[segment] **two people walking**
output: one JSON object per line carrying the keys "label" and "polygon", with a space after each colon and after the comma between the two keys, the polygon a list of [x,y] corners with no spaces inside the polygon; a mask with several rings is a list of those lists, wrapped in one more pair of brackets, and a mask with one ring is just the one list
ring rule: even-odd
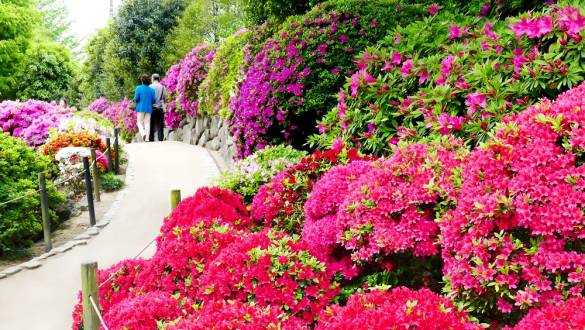
{"label": "two people walking", "polygon": [[160,76],[157,74],[152,74],[152,84],[151,79],[147,74],[140,77],[141,84],[135,88],[134,101],[136,105],[135,109],[137,113],[137,125],[140,134],[144,142],[154,141],[154,132],[157,131],[158,141],[163,141],[164,137],[164,113],[166,109],[166,89],[160,82]]}

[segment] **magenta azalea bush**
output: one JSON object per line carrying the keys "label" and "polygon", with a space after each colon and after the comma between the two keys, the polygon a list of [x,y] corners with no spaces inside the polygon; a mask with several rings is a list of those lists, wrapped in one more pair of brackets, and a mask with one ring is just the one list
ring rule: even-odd
{"label": "magenta azalea bush", "polygon": [[269,144],[292,143],[296,147],[302,146],[308,133],[314,131],[315,122],[335,104],[334,94],[343,83],[343,77],[352,70],[352,60],[356,53],[380,39],[391,26],[416,18],[423,12],[412,6],[400,6],[382,1],[337,1],[333,0],[320,5],[304,16],[294,17],[289,20],[274,37],[266,42],[263,48],[253,59],[236,96],[232,98],[229,109],[232,114],[230,124],[232,133],[237,142],[239,155],[244,157]]}
{"label": "magenta azalea bush", "polygon": [[311,142],[325,147],[338,137],[363,151],[379,154],[388,153],[399,140],[417,141],[426,136],[456,135],[473,144],[487,139],[491,129],[507,114],[521,111],[543,96],[554,97],[561,92],[577,85],[585,76],[584,68],[579,64],[583,48],[582,33],[585,26],[582,9],[558,5],[553,5],[542,11],[500,21],[493,21],[486,18],[477,19],[453,13],[458,10],[442,10],[436,16],[395,28],[387,37],[379,49],[369,49],[360,56],[346,86],[340,91],[337,107],[326,115],[320,125],[321,136],[312,136]]}
{"label": "magenta azalea bush", "polygon": [[29,100],[25,102],[11,101],[5,101],[0,103],[0,129],[15,137],[21,138],[30,146],[36,147],[44,144],[49,135],[50,128],[58,128],[61,120],[72,117],[72,109],[62,107],[54,103],[33,100]]}
{"label": "magenta azalea bush", "polygon": [[457,200],[457,207],[444,215],[439,222],[447,292],[455,299],[472,303],[479,312],[491,313],[497,311],[504,314],[514,313],[543,303],[559,301],[567,297],[582,295],[585,282],[585,255],[583,249],[585,234],[584,204],[585,198],[585,169],[582,165],[585,148],[585,83],[562,95],[554,102],[545,100],[517,115],[506,118],[492,140],[469,155],[461,177],[462,183]]}
{"label": "magenta azalea bush", "polygon": [[165,123],[171,128],[178,128],[182,119],[186,117],[196,118],[199,114],[199,88],[201,84],[207,76],[209,67],[215,56],[216,50],[214,46],[206,44],[200,44],[194,48],[186,57],[181,60],[179,64],[174,65],[170,68],[162,82],[168,90],[169,94],[169,98],[165,116]]}
{"label": "magenta azalea bush", "polygon": [[511,329],[518,330],[528,330],[548,328],[549,329],[561,329],[574,330],[583,329],[585,326],[585,300],[582,296],[569,299],[556,305],[554,304],[549,304],[539,309],[533,309],[514,327]]}

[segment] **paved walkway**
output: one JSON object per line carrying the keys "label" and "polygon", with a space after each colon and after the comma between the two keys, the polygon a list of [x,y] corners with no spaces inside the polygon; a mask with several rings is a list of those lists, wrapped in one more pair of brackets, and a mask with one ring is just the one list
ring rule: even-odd
{"label": "paved walkway", "polygon": [[[71,328],[71,313],[76,300],[76,294],[80,287],[80,263],[90,260],[97,260],[100,268],[105,268],[123,259],[130,258],[137,254],[144,246],[156,236],[164,218],[170,210],[169,194],[171,189],[181,189],[184,197],[192,195],[196,188],[208,184],[218,171],[212,159],[205,149],[176,142],[161,142],[163,143],[133,144],[125,146],[130,158],[130,164],[134,177],[113,216],[110,224],[84,246],[79,246],[61,255],[54,256],[44,261],[42,267],[34,270],[26,270],[0,281],[0,330],[62,330]],[[154,251],[154,244],[145,254],[149,257]]]}

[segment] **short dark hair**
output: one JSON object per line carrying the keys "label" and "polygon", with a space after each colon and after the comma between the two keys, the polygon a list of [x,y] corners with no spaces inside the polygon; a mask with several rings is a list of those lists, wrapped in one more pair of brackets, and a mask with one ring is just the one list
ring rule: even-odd
{"label": "short dark hair", "polygon": [[160,75],[156,73],[152,75],[152,80],[155,81],[160,81]]}
{"label": "short dark hair", "polygon": [[150,84],[150,77],[148,75],[144,74],[140,77],[140,80],[142,84],[146,84],[146,85]]}

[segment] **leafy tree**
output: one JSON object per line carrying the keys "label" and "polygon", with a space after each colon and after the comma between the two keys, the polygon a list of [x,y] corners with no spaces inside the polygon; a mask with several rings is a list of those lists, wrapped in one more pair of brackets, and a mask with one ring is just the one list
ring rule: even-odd
{"label": "leafy tree", "polygon": [[99,97],[108,94],[106,90],[104,82],[106,78],[105,66],[106,54],[106,49],[114,37],[111,24],[101,29],[93,36],[89,40],[84,50],[86,57],[81,69],[81,74],[82,78],[81,89],[83,93],[82,105],[87,105]]}
{"label": "leafy tree", "polygon": [[244,26],[242,0],[194,0],[188,5],[178,23],[169,36],[165,45],[165,50],[163,56],[163,61],[166,66],[170,66],[186,55],[194,46],[202,42],[212,43],[217,42],[226,38]]}
{"label": "leafy tree", "polygon": [[74,68],[70,53],[66,48],[61,45],[52,43],[46,43],[33,46],[27,51],[26,56],[21,69],[17,76],[18,82],[18,88],[17,97],[23,100],[28,99],[35,99],[47,101],[58,100],[65,97],[74,73]]}
{"label": "leafy tree", "polygon": [[26,51],[29,45],[29,39],[32,35],[36,15],[29,1],[23,0],[4,0],[0,2],[0,99],[6,99],[15,97],[16,75],[18,70],[25,56]]}
{"label": "leafy tree", "polygon": [[149,0],[126,0],[122,5],[118,16],[115,20],[112,27],[114,36],[112,48],[114,55],[120,60],[117,64],[124,72],[124,83],[119,87],[133,85],[139,75],[144,73],[163,72],[165,68],[161,62],[161,55],[167,36],[175,26],[177,19],[182,13],[185,7],[185,0],[165,0],[161,1]]}
{"label": "leafy tree", "polygon": [[266,21],[274,21],[278,23],[283,22],[288,17],[294,15],[302,14],[308,11],[314,5],[322,1],[316,0],[298,0],[294,1],[286,0],[268,0],[264,1],[250,0],[243,0],[246,19],[253,24],[260,24]]}
{"label": "leafy tree", "polygon": [[68,12],[63,0],[37,0],[36,6],[42,16],[42,24],[39,33],[46,37],[50,40],[67,46],[71,50],[78,48],[79,44],[75,37],[70,32],[71,21],[68,18]]}

